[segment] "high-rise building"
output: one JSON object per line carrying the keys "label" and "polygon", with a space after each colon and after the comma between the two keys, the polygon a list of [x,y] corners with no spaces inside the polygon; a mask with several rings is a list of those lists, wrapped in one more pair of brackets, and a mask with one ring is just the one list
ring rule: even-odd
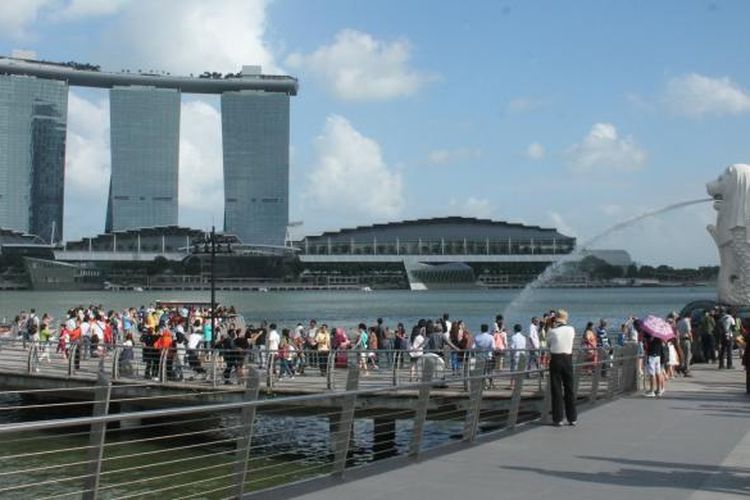
{"label": "high-rise building", "polygon": [[49,80],[28,76],[0,75],[0,227],[34,234],[51,243],[61,240],[63,227],[64,178],[68,85],[63,81]]}
{"label": "high-rise building", "polygon": [[111,175],[105,228],[107,232],[145,227],[178,225],[178,174],[179,152],[180,90],[138,86],[114,87],[110,92]]}
{"label": "high-rise building", "polygon": [[236,235],[243,243],[254,244],[283,245],[288,223],[289,161],[289,109],[290,99],[288,94],[248,90],[224,92],[221,99],[225,210],[224,231]]}

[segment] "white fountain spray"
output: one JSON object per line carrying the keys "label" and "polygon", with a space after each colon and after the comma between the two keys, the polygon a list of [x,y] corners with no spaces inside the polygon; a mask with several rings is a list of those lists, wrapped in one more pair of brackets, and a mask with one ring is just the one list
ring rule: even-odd
{"label": "white fountain spray", "polygon": [[517,310],[520,306],[529,302],[534,291],[547,283],[553,278],[560,273],[566,263],[577,260],[582,252],[599,240],[613,233],[631,226],[644,219],[662,214],[663,213],[687,206],[713,201],[713,198],[702,198],[700,199],[676,203],[662,208],[648,211],[644,213],[611,226],[590,238],[583,243],[577,245],[573,252],[568,254],[549,266],[533,281],[525,286],[521,292],[507,305],[502,315],[507,318]]}

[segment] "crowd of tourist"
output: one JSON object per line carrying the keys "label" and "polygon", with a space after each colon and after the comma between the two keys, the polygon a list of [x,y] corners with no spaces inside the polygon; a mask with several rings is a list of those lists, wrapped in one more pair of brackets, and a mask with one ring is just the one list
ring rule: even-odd
{"label": "crowd of tourist", "polygon": [[[51,356],[71,357],[77,369],[82,359],[107,357],[118,344],[120,375],[135,375],[136,347],[140,347],[143,366],[141,375],[149,379],[207,378],[206,362],[219,359],[225,383],[245,378],[245,366],[251,363],[279,378],[292,379],[300,375],[326,375],[330,368],[347,366],[350,361],[356,362],[363,374],[395,366],[407,368],[414,380],[424,359],[433,358],[439,371],[460,374],[480,360],[491,370],[529,371],[528,376],[549,365],[551,356],[548,336],[560,320],[555,310],[532,317],[526,325],[506,325],[502,314],[472,332],[461,319],[453,320],[448,313],[432,319],[421,319],[408,327],[402,323],[388,325],[380,317],[369,326],[363,322],[350,329],[319,323],[314,319],[286,328],[265,320],[256,325],[249,324],[231,307],[218,307],[212,319],[211,309],[203,305],[153,305],[116,311],[96,305],[72,307],[59,322],[46,313],[40,316],[34,309],[23,311],[15,318],[9,336],[39,347],[39,362],[50,362]],[[648,397],[663,395],[668,380],[678,375],[689,376],[691,363],[705,361],[732,368],[732,348],[736,345],[743,349],[743,323],[726,309],[716,308],[698,318],[680,317],[674,312],[667,317],[674,329],[674,338],[664,341],[641,330],[637,317],[630,316],[613,332],[605,319],[587,323],[577,345],[589,372],[596,366],[605,373],[614,344],[636,343],[644,355],[643,368],[649,381]],[[166,373],[158,373],[163,365]]]}

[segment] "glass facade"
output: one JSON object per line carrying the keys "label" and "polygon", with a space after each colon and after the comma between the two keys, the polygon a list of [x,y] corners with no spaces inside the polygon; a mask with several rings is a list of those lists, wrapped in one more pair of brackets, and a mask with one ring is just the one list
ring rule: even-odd
{"label": "glass facade", "polygon": [[65,82],[24,76],[0,75],[0,227],[35,234],[47,242],[62,240],[66,130],[68,86]]}
{"label": "glass facade", "polygon": [[115,87],[110,91],[111,175],[105,228],[107,232],[145,227],[178,225],[178,174],[179,152],[180,96],[179,90],[132,86],[134,87]]}
{"label": "glass facade", "polygon": [[225,207],[224,231],[235,235],[244,243],[252,244],[283,245],[288,221],[289,163],[289,96],[281,93],[269,93],[258,91],[223,92],[221,100]]}

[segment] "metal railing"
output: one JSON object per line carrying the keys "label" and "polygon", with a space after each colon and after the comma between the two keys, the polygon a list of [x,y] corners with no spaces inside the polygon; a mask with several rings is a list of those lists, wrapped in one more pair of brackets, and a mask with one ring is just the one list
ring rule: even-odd
{"label": "metal railing", "polygon": [[[480,435],[500,435],[530,421],[549,422],[551,405],[550,385],[546,367],[526,371],[525,354],[518,354],[518,371],[496,371],[481,358],[472,365],[468,376],[454,381],[438,376],[438,361],[427,356],[414,382],[374,387],[362,386],[365,379],[358,360],[347,365],[344,389],[314,394],[259,399],[261,386],[268,372],[250,368],[239,401],[206,403],[194,395],[177,402],[169,399],[169,407],[158,407],[159,397],[146,392],[136,399],[125,394],[101,371],[94,386],[80,390],[91,394],[84,402],[91,415],[0,424],[3,447],[0,451],[0,496],[21,493],[38,498],[132,498],[145,496],[235,498],[253,493],[260,498],[283,497],[295,488],[306,488],[336,480],[377,460],[410,460],[475,442]],[[636,390],[639,358],[635,346],[628,345],[591,361],[577,361],[574,365],[578,405],[585,405]],[[60,394],[42,390],[24,392],[28,398],[51,398]],[[28,404],[0,405],[0,415],[29,408]],[[30,407],[45,408],[45,414],[73,403],[66,401]],[[546,381],[541,387],[526,382],[533,376]],[[0,394],[2,402],[20,392],[8,391]],[[131,387],[147,388],[148,384],[135,384]]]}
{"label": "metal railing", "polygon": [[[140,344],[129,346],[120,344],[100,345],[83,342],[70,343],[64,350],[53,349],[53,343],[1,340],[0,345],[0,372],[95,380],[102,371],[114,382],[131,382],[139,379],[174,388],[210,387],[237,390],[245,385],[251,369],[255,368],[263,372],[262,389],[267,393],[292,394],[343,390],[346,382],[346,367],[357,362],[363,370],[363,383],[367,386],[397,386],[420,379],[426,359],[436,362],[435,375],[446,383],[469,391],[469,377],[478,360],[486,355],[475,350],[457,350],[425,351],[415,355],[406,350],[388,350],[334,349],[327,351],[303,349],[286,354],[255,347],[242,351],[213,348],[162,350]],[[540,368],[548,362],[550,353],[545,349],[508,350],[493,352],[488,372],[498,375],[521,368]],[[610,358],[618,347],[609,347],[596,350],[578,348],[579,360]],[[523,365],[519,365],[521,353],[524,357]],[[538,376],[539,389],[544,379]]]}
{"label": "metal railing", "polygon": [[[266,393],[320,392],[342,390],[345,385],[346,366],[358,362],[363,370],[363,380],[366,386],[396,386],[419,379],[425,360],[430,359],[436,362],[435,375],[451,384],[460,384],[465,392],[469,390],[468,378],[477,361],[486,355],[475,350],[426,350],[415,355],[406,350],[390,350],[334,349],[326,351],[302,349],[287,353],[267,351],[265,347],[242,350],[213,348],[161,350],[140,344],[129,346],[121,344],[92,344],[82,341],[69,344],[64,350],[56,349],[53,342],[26,342],[3,339],[0,343],[0,371],[72,378],[96,379],[101,370],[114,382],[129,382],[140,379],[173,387],[209,386],[236,389],[246,383],[250,368],[257,368],[265,374],[261,382]],[[488,370],[498,374],[516,370],[519,355],[524,354],[529,369],[541,367],[549,360],[547,349],[508,350],[492,352],[492,363]],[[611,357],[616,347],[607,347],[600,351],[578,348],[582,360]]]}

